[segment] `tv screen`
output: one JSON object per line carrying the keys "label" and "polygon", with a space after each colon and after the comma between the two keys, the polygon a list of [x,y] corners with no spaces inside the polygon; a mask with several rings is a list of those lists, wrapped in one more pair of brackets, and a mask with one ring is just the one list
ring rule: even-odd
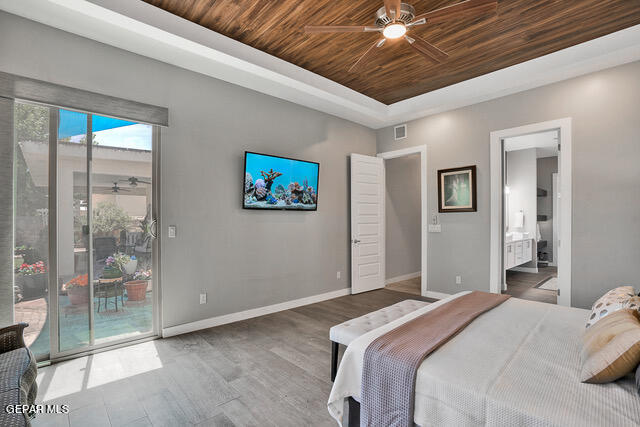
{"label": "tv screen", "polygon": [[243,208],[248,209],[303,210],[312,211],[317,209],[319,163],[249,152],[245,152],[245,173],[243,197]]}

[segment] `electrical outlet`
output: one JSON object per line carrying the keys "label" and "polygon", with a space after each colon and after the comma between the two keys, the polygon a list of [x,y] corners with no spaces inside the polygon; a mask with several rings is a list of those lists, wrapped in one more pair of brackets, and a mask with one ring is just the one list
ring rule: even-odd
{"label": "electrical outlet", "polygon": [[200,296],[200,304],[206,304],[207,302],[207,294],[205,293],[201,293]]}
{"label": "electrical outlet", "polygon": [[456,276],[455,281],[457,285],[461,285],[462,283],[462,281],[461,276]]}
{"label": "electrical outlet", "polygon": [[431,224],[433,225],[437,225],[438,223],[438,215],[436,213],[432,213],[431,220]]}
{"label": "electrical outlet", "polygon": [[337,278],[338,280],[341,279],[341,271],[337,271]]}
{"label": "electrical outlet", "polygon": [[175,225],[171,225],[169,226],[168,227],[168,238],[175,238],[176,236],[176,227]]}

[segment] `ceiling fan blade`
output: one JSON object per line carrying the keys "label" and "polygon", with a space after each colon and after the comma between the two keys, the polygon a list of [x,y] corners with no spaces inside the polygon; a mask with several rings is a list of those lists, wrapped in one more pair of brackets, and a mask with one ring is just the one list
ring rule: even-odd
{"label": "ceiling fan blade", "polygon": [[405,36],[405,38],[413,48],[423,55],[435,62],[440,63],[444,62],[448,57],[449,55],[435,46],[418,37],[413,37]]}
{"label": "ceiling fan blade", "polygon": [[331,33],[354,32],[374,32],[383,30],[379,27],[371,26],[337,26],[305,26],[303,30],[307,33]]}
{"label": "ceiling fan blade", "polygon": [[384,3],[386,14],[389,18],[393,18],[395,20],[399,17],[401,9],[401,0],[384,0]]}
{"label": "ceiling fan blade", "polygon": [[467,0],[456,4],[431,11],[423,14],[417,15],[414,19],[414,21],[424,18],[431,23],[436,23],[445,21],[449,19],[459,17],[493,11],[497,8],[497,0]]}
{"label": "ceiling fan blade", "polygon": [[368,62],[373,56],[375,49],[381,47],[386,42],[386,38],[382,38],[374,43],[348,70],[350,72],[354,72],[358,70],[362,66]]}

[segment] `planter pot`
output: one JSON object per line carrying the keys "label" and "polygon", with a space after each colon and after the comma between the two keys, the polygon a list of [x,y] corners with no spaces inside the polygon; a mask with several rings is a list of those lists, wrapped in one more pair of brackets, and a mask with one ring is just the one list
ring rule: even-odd
{"label": "planter pot", "polygon": [[129,275],[131,275],[135,273],[137,266],[138,260],[136,259],[132,259],[134,260],[131,260],[123,266],[124,272]]}
{"label": "planter pot", "polygon": [[41,297],[45,295],[47,290],[47,280],[48,274],[46,273],[37,274],[20,276],[16,276],[16,283],[22,290],[24,297]]}
{"label": "planter pot", "polygon": [[72,305],[87,305],[89,301],[89,297],[88,286],[81,287],[74,287],[67,289],[67,293],[69,300]]}
{"label": "planter pot", "polygon": [[146,280],[136,280],[130,281],[125,283],[125,287],[127,291],[127,295],[128,301],[142,301],[146,299],[146,292],[148,284]]}
{"label": "planter pot", "polygon": [[109,266],[105,267],[102,274],[102,278],[105,279],[113,279],[122,277],[122,272],[117,268],[112,266]]}

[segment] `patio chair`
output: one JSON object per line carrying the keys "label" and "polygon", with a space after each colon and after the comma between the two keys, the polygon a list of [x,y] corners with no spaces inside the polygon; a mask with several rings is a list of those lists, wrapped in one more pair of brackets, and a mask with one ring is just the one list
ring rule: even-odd
{"label": "patio chair", "polygon": [[94,299],[97,299],[98,304],[97,309],[98,314],[103,305],[105,310],[108,309],[108,303],[110,298],[113,298],[113,302],[115,305],[115,311],[118,312],[118,296],[120,299],[122,309],[124,306],[123,294],[124,296],[124,287],[122,283],[122,278],[118,278],[116,279],[98,279],[94,286]]}

